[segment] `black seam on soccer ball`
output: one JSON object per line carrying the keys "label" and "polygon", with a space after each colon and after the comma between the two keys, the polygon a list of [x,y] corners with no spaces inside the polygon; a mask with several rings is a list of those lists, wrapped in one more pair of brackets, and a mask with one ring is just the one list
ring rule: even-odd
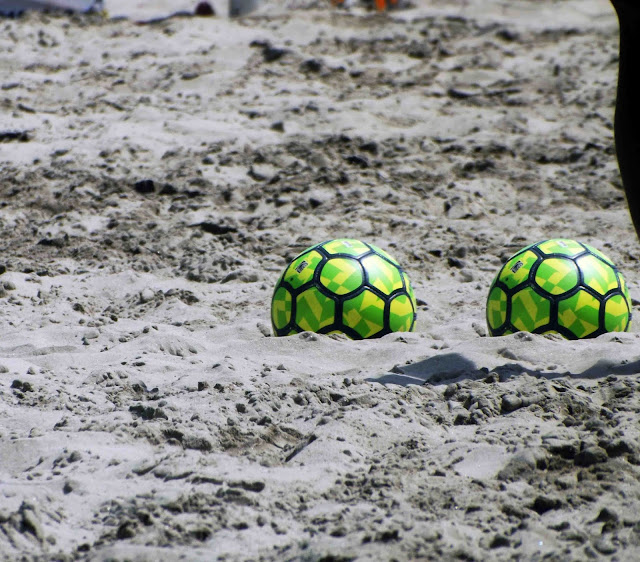
{"label": "black seam on soccer ball", "polygon": [[627,308],[628,314],[628,319],[627,324],[624,331],[626,332],[630,329],[631,323],[633,317],[633,313],[631,297],[627,287],[627,294],[629,294],[629,299],[623,289],[623,277],[621,272],[619,272],[614,266],[614,272],[615,272],[619,287],[619,292],[622,296]]}
{"label": "black seam on soccer ball", "polygon": [[604,296],[600,302],[598,314],[598,323],[600,328],[606,331],[606,303],[611,297],[616,296],[612,293],[608,296]]}
{"label": "black seam on soccer ball", "polygon": [[529,279],[527,279],[512,288],[510,288],[505,285],[507,288],[506,292],[509,294],[514,294],[514,295],[520,291],[524,288],[531,286],[531,283]]}
{"label": "black seam on soccer ball", "polygon": [[510,290],[508,286],[502,281],[498,279],[496,279],[491,287],[490,292],[496,287],[500,288],[506,294],[508,294]]}
{"label": "black seam on soccer ball", "polygon": [[553,295],[544,289],[539,286],[535,281],[527,281],[521,289],[515,290],[514,288],[513,297],[518,293],[524,289],[529,288],[535,293],[539,296],[551,302],[555,299],[560,300],[563,299],[557,299],[557,297],[567,294],[565,292],[561,295]]}
{"label": "black seam on soccer ball", "polygon": [[287,326],[290,326],[292,330],[293,329],[300,331],[298,328],[296,321],[297,309],[297,295],[292,295],[292,299],[291,314],[289,322]]}
{"label": "black seam on soccer ball", "polygon": [[[601,295],[600,299],[603,300],[617,294],[624,296],[623,292],[618,288],[608,290],[604,295]],[[625,300],[626,302],[626,297]]]}
{"label": "black seam on soccer ball", "polygon": [[[364,285],[360,288],[361,290],[354,296],[359,296],[363,291],[368,290],[383,301],[385,307],[383,310],[383,330],[389,325],[388,318],[385,318],[385,312],[389,306],[390,311],[391,296],[385,294],[380,291],[375,287],[371,285]],[[362,339],[368,339],[367,337]],[[348,298],[344,300],[349,300]],[[373,335],[369,337],[374,337]]]}
{"label": "black seam on soccer ball", "polygon": [[410,294],[407,293],[407,296],[409,300],[413,314],[414,323],[417,318],[417,311],[416,306],[418,305],[415,306]]}
{"label": "black seam on soccer ball", "polygon": [[[350,293],[343,295],[336,295],[335,301],[336,305],[340,304],[340,316],[334,311],[334,323],[340,326],[338,329],[346,334],[345,329],[352,329],[345,325],[344,318],[344,304],[348,301],[356,298],[362,294],[367,288],[363,283],[358,289]],[[359,339],[364,339],[361,335]]]}
{"label": "black seam on soccer ball", "polygon": [[584,284],[580,286],[580,288],[595,298],[600,302],[609,294],[613,294],[619,289],[613,289],[608,291],[603,295],[591,287],[585,284]]}
{"label": "black seam on soccer ball", "polygon": [[347,326],[345,326],[341,321],[339,329],[337,330],[339,330],[343,333],[349,337],[354,340],[361,340],[366,339],[354,329]]}
{"label": "black seam on soccer ball", "polygon": [[[527,250],[531,250],[531,248],[527,248],[529,249],[522,250],[511,257],[503,264],[495,278],[492,285],[496,285],[499,283],[508,289],[508,287],[505,282],[501,280],[502,275],[507,269],[507,265],[514,260],[520,256],[525,254]],[[538,259],[535,263],[542,257],[538,253],[534,252]],[[528,280],[521,282],[520,284],[524,283]]]}
{"label": "black seam on soccer ball", "polygon": [[408,274],[405,271],[398,268],[400,272],[400,276],[402,281],[403,288],[409,295],[409,293],[412,288],[410,283]]}
{"label": "black seam on soccer ball", "polygon": [[390,295],[383,294],[382,300],[385,302],[385,311],[387,306],[389,307],[389,327],[390,325],[390,308],[392,301],[401,296],[406,296],[411,306],[414,317],[416,317],[417,313],[413,305],[412,299],[408,292],[404,289],[396,289],[389,294]]}
{"label": "black seam on soccer ball", "polygon": [[320,283],[317,283],[313,280],[312,280],[299,287],[296,291],[295,296],[296,298],[306,291],[310,289],[315,288],[319,293],[328,298],[335,299],[338,295],[330,291]]}
{"label": "black seam on soccer ball", "polygon": [[403,287],[399,288],[397,288],[392,290],[387,297],[391,299],[394,298],[399,295],[404,294],[408,296],[409,296],[409,293],[407,289]]}
{"label": "black seam on soccer ball", "polygon": [[[402,286],[402,290],[403,290],[408,293],[409,290],[405,281],[405,275],[403,271],[394,264],[394,265],[398,270],[400,277]],[[407,278],[408,280],[408,276],[407,274]]]}
{"label": "black seam on soccer ball", "polygon": [[[581,256],[586,252],[590,253],[588,249],[581,243],[574,240],[569,239],[565,238],[554,238],[550,239],[546,239],[536,243],[527,249],[531,249],[535,248],[535,253],[540,257],[544,259],[555,257],[562,257],[570,259],[574,259]],[[543,251],[539,246],[552,240],[568,240],[576,243],[582,247],[584,251],[579,253],[575,256],[569,256],[565,254],[561,253],[555,252],[548,254]]]}
{"label": "black seam on soccer ball", "polygon": [[383,331],[388,329],[391,333],[390,318],[390,309],[392,298],[390,297],[384,301],[383,316]]}
{"label": "black seam on soccer ball", "polygon": [[526,253],[526,251],[532,251],[538,258],[537,262],[540,259],[545,259],[547,255],[539,248],[539,245],[545,242],[546,242],[546,240],[537,243],[533,245],[526,249],[521,250],[521,252],[516,255],[520,255]]}
{"label": "black seam on soccer ball", "polygon": [[[328,259],[324,255],[316,266],[311,279],[297,288],[294,288],[292,284],[288,281],[284,279],[284,276],[289,268],[296,260],[292,260],[287,266],[282,280],[276,288],[276,290],[281,286],[285,286],[285,288],[289,288],[291,294],[298,294],[305,291],[310,286],[314,286],[317,274],[319,277],[319,272],[324,264]],[[300,257],[306,253],[305,252],[299,256]]]}
{"label": "black seam on soccer ball", "polygon": [[[379,257],[391,265],[395,267],[401,271],[401,272],[404,271],[400,265],[394,261],[393,261],[385,256],[377,252],[372,246],[365,242],[364,244],[377,256]],[[361,256],[364,257],[366,256]]]}
{"label": "black seam on soccer ball", "polygon": [[586,287],[583,285],[577,284],[574,288],[564,293],[557,295],[548,294],[548,298],[546,295],[541,295],[552,301],[559,303],[564,300],[568,299],[574,296],[581,290]]}
{"label": "black seam on soccer ball", "polygon": [[283,279],[276,288],[276,291],[274,291],[274,295],[277,290],[281,287],[285,288],[289,293],[293,295],[293,294],[296,290],[289,282]]}
{"label": "black seam on soccer ball", "polygon": [[[586,286],[585,280],[584,278],[584,274],[581,267],[580,266],[577,261],[577,258],[573,259],[578,272],[578,281],[577,285],[580,286]],[[585,254],[580,254],[579,258],[580,257]]]}
{"label": "black seam on soccer ball", "polygon": [[[500,281],[496,279],[490,288],[485,306],[485,311],[486,323],[491,335],[494,336],[496,331],[506,324],[509,318],[510,304],[510,296],[508,292],[508,287]],[[502,290],[506,297],[507,303],[507,308],[505,314],[505,321],[499,326],[495,329],[492,328],[489,319],[489,308],[488,306],[491,294],[496,287]]]}
{"label": "black seam on soccer ball", "polygon": [[335,314],[334,317],[334,321],[330,324],[321,328],[320,327],[316,333],[325,335],[331,333],[329,332],[336,331],[343,332],[342,327],[336,320]]}
{"label": "black seam on soccer ball", "polygon": [[349,293],[342,295],[333,294],[333,299],[342,303],[351,300],[359,296],[368,287],[362,283],[357,289]]}
{"label": "black seam on soccer ball", "polygon": [[[371,252],[356,258],[360,261],[373,255],[385,261],[390,265],[397,270],[400,276],[404,289],[408,292],[407,283],[406,284],[403,274],[407,275],[407,281],[408,279],[408,275],[404,269],[398,264],[394,262],[382,255],[377,252],[366,243],[363,244],[370,248]],[[368,271],[361,262],[361,266],[366,273]],[[402,289],[395,289],[391,294],[397,291],[399,291]],[[368,272],[367,274],[367,283],[368,281]]]}
{"label": "black seam on soccer ball", "polygon": [[559,300],[550,300],[549,319],[548,325],[558,325],[559,323],[558,313],[559,309]]}
{"label": "black seam on soccer ball", "polygon": [[489,326],[488,325],[491,336],[496,336],[498,337],[504,335],[505,332],[509,329],[511,329],[511,331],[518,331],[510,324],[509,320],[506,320],[501,326],[495,329],[493,329]]}
{"label": "black seam on soccer ball", "polygon": [[488,304],[489,302],[487,299],[487,303],[485,306],[485,318],[486,324],[490,333],[490,335],[493,335],[493,331],[489,320],[489,308]]}
{"label": "black seam on soccer ball", "polygon": [[[554,296],[555,298],[551,301],[553,307],[555,304],[555,313],[551,320],[553,324],[555,329],[563,328],[569,332],[573,333],[568,327],[564,327],[560,322],[559,315],[559,306],[561,302],[569,299],[576,295],[579,292],[585,287],[578,284],[571,290],[564,293],[560,295]],[[580,339],[574,333],[574,337],[570,339]]]}
{"label": "black seam on soccer ball", "polygon": [[335,302],[334,315],[334,323],[339,323],[344,326],[343,311],[345,299],[339,299]]}
{"label": "black seam on soccer ball", "polygon": [[[593,257],[598,261],[599,261],[611,269],[616,277],[617,282],[620,289],[621,285],[619,277],[619,272],[616,266],[600,258],[596,255],[590,252],[588,254]],[[582,274],[580,267],[576,260],[576,264],[581,274]],[[582,254],[578,257],[583,257],[584,255]]]}
{"label": "black seam on soccer ball", "polygon": [[500,286],[500,288],[504,288],[505,293],[513,295],[525,288],[536,284],[530,280],[529,277],[531,274],[530,270],[526,279],[517,285],[510,289],[503,281],[498,281],[495,286]]}
{"label": "black seam on soccer ball", "polygon": [[391,295],[388,295],[380,290],[376,287],[370,284],[367,284],[366,288],[370,290],[373,293],[384,301],[386,302],[386,300],[391,298]]}
{"label": "black seam on soccer ball", "polygon": [[556,315],[556,318],[552,318],[548,324],[545,330],[545,332],[552,331],[560,332],[561,327],[558,319]]}
{"label": "black seam on soccer ball", "polygon": [[505,320],[502,325],[498,328],[501,332],[501,336],[505,332],[508,326],[512,326],[511,322],[512,306],[512,295],[506,292],[507,298],[507,306],[506,311]]}
{"label": "black seam on soccer ball", "polygon": [[614,273],[618,282],[618,285],[622,293],[624,288],[626,286],[626,282],[624,281],[624,277],[620,271],[614,266]]}
{"label": "black seam on soccer ball", "polygon": [[[367,268],[365,267],[364,266],[360,260],[359,258],[358,260],[362,268],[363,272],[364,272],[362,285],[364,286],[369,285],[369,274]],[[371,254],[367,254],[365,255],[369,255]]]}
{"label": "black seam on soccer ball", "polygon": [[319,282],[320,276],[320,272],[322,268],[327,262],[330,258],[326,257],[328,256],[323,256],[319,263],[316,266],[313,273],[312,278],[310,282],[314,282],[321,285],[320,280]]}
{"label": "black seam on soccer ball", "polygon": [[553,329],[554,329],[553,326],[552,322],[548,322],[548,323],[538,327],[534,329],[531,333],[539,335],[543,334]]}
{"label": "black seam on soccer ball", "polygon": [[327,242],[322,242],[324,243],[319,244],[309,247],[298,254],[292,259],[288,263],[284,271],[281,276],[281,279],[283,279],[287,271],[292,264],[297,260],[303,256],[314,251],[316,251],[322,255],[320,256],[328,256],[322,247],[320,246]]}
{"label": "black seam on soccer ball", "polygon": [[403,332],[395,332],[390,329],[384,329],[380,331],[371,336],[370,339],[378,339],[383,337],[389,334],[394,333],[398,334]]}
{"label": "black seam on soccer ball", "polygon": [[544,254],[544,259],[559,258],[569,259],[574,261],[582,257],[586,254],[595,255],[586,250],[574,255],[569,255],[561,253],[556,252],[549,254]]}
{"label": "black seam on soccer ball", "polygon": [[[605,297],[603,297],[601,306],[603,314],[606,319],[606,305],[609,300],[616,296],[621,296],[627,310],[627,322],[625,327],[624,332],[628,331],[631,322],[632,312],[630,304],[627,300],[621,289],[609,291]],[[601,324],[606,328],[606,323]]]}
{"label": "black seam on soccer ball", "polygon": [[361,258],[369,256],[370,252],[366,251],[363,255],[355,256],[351,254],[341,252],[339,253],[331,254],[327,253],[327,257],[330,259],[340,258],[345,259],[345,258],[352,259],[359,261]]}
{"label": "black seam on soccer ball", "polygon": [[546,256],[542,257],[538,255],[538,259],[534,262],[530,268],[528,273],[527,280],[532,286],[538,286],[535,280],[538,270],[540,266],[547,258]]}
{"label": "black seam on soccer ball", "polygon": [[544,299],[549,303],[549,322],[538,328],[535,328],[532,333],[542,333],[537,331],[539,329],[548,329],[548,327],[558,323],[557,318],[557,306],[555,318],[552,313],[554,304],[563,299],[556,298],[560,296],[552,295],[540,287],[533,281],[527,278],[527,280],[513,288],[507,295],[507,307],[505,325],[507,324],[513,327],[515,331],[523,331],[514,327],[511,320],[512,310],[512,299],[520,292],[525,289],[530,289],[539,296]]}
{"label": "black seam on soccer ball", "polygon": [[[340,256],[340,254],[333,254],[329,253],[326,249],[321,246],[323,245],[317,245],[317,246],[313,248],[322,256],[322,259],[320,263],[326,263],[329,259]],[[330,240],[324,243],[332,242],[334,240]]]}
{"label": "black seam on soccer ball", "polygon": [[316,286],[315,285],[313,279],[299,286],[298,288],[292,289],[293,290],[296,297],[300,294],[307,290],[308,288]]}
{"label": "black seam on soccer ball", "polygon": [[286,273],[286,272],[292,263],[293,263],[301,257],[308,253],[315,250],[317,246],[313,246],[306,249],[299,253],[293,258],[289,261],[283,273],[283,277]]}
{"label": "black seam on soccer ball", "polygon": [[[295,307],[296,300],[296,296],[294,292],[292,287],[287,283],[283,281],[278,285],[274,291],[271,301],[271,320],[273,331],[276,332],[284,330],[293,323]],[[283,287],[287,291],[291,298],[291,312],[289,321],[282,329],[277,329],[277,328],[273,319],[273,306],[276,294],[279,288]]]}
{"label": "black seam on soccer ball", "polygon": [[[595,257],[606,264],[615,269],[615,265],[608,258],[604,259],[590,250],[587,246],[588,245],[581,243],[583,242],[577,242],[578,244],[584,248],[586,252]],[[581,253],[579,257],[583,257]]]}
{"label": "black seam on soccer ball", "polygon": [[578,245],[582,247],[583,249],[591,254],[593,254],[592,253],[586,245],[579,241],[576,241]]}
{"label": "black seam on soccer ball", "polygon": [[581,339],[572,332],[572,331],[565,327],[558,324],[558,325],[553,328],[557,332],[564,337],[569,340],[576,340]]}
{"label": "black seam on soccer ball", "polygon": [[[616,272],[617,270],[616,266],[610,262],[591,252],[588,252],[590,256],[594,257],[596,260],[602,263]],[[579,257],[583,257],[582,255]]]}

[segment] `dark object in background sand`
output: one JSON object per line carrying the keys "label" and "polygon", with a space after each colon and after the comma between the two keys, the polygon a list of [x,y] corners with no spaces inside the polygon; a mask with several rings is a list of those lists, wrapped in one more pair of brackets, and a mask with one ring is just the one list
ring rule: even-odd
{"label": "dark object in background sand", "polygon": [[8,131],[0,131],[0,142],[27,142],[30,140],[30,136],[27,131],[17,130],[12,130]]}
{"label": "dark object in background sand", "polygon": [[216,14],[214,9],[209,2],[204,1],[198,3],[195,9],[195,15],[200,16],[215,16]]}
{"label": "dark object in background sand", "polygon": [[30,10],[53,11],[63,11],[80,12],[101,11],[103,8],[103,0],[0,0],[0,15],[11,16],[16,16]]}

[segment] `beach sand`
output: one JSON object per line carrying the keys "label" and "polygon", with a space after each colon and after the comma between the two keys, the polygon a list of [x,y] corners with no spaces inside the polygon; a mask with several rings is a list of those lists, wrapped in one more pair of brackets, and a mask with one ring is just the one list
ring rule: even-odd
{"label": "beach sand", "polygon": [[[0,560],[34,560],[636,560],[640,558],[639,335],[637,329],[583,341],[522,333],[498,338],[486,337],[485,304],[490,283],[506,258],[527,244],[551,237],[575,238],[611,256],[626,278],[637,315],[640,295],[639,246],[628,215],[615,159],[612,130],[617,69],[617,21],[606,0],[417,1],[412,8],[379,15],[359,8],[331,10],[322,2],[301,2],[295,11],[276,5],[244,19],[229,21],[220,2],[216,18],[179,17],[146,26],[134,23],[192,3],[114,2],[106,8],[118,19],[37,14],[0,21],[0,266]],[[388,250],[407,270],[419,303],[416,331],[367,341],[307,333],[283,338],[272,337],[269,312],[272,289],[287,262],[310,244],[337,237],[361,238]]]}

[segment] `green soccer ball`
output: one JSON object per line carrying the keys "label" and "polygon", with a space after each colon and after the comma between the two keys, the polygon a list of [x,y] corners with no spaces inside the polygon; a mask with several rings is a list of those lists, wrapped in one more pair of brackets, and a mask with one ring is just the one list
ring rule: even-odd
{"label": "green soccer ball", "polygon": [[416,315],[416,302],[408,277],[395,259],[376,246],[353,239],[337,239],[318,244],[307,249],[299,255],[288,265],[276,285],[271,304],[271,315],[273,331],[278,337],[306,331],[321,333],[343,333],[353,339],[374,338],[393,332],[405,332],[414,330]]}
{"label": "green soccer ball", "polygon": [[557,333],[569,339],[593,338],[607,332],[629,331],[631,319],[631,300],[623,277],[608,257],[591,246],[567,239],[551,239],[523,248],[505,263],[494,280],[489,293],[486,309],[487,324],[492,337],[523,331],[537,333]]}

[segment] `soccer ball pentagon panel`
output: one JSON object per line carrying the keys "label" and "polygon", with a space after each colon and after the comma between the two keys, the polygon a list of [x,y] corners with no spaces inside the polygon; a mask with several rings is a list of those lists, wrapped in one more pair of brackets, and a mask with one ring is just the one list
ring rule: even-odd
{"label": "soccer ball pentagon panel", "polygon": [[567,239],[551,239],[523,248],[507,261],[497,275],[490,289],[486,309],[487,324],[491,335],[496,336],[522,331],[537,333],[558,333],[569,339],[592,338],[607,332],[629,331],[631,319],[631,300],[623,277],[608,257],[591,246]]}
{"label": "soccer ball pentagon panel", "polygon": [[353,339],[376,338],[392,332],[405,332],[414,330],[416,315],[416,303],[409,279],[396,260],[383,250],[373,245],[354,239],[335,239],[312,246],[301,253],[289,264],[279,279],[272,298],[271,313],[273,331],[278,337],[306,331],[321,333],[343,333]]}

